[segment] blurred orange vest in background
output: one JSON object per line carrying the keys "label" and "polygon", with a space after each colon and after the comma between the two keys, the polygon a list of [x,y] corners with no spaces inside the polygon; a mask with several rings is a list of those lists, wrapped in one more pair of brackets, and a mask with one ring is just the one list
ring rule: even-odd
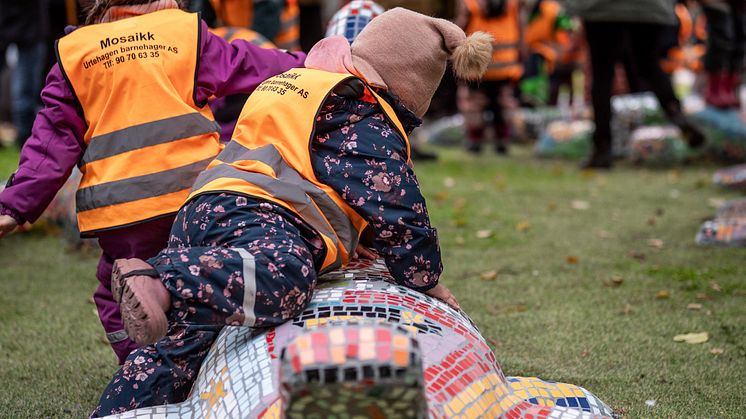
{"label": "blurred orange vest in background", "polygon": [[479,6],[476,0],[464,0],[470,15],[466,29],[467,35],[480,30],[489,33],[494,37],[492,61],[483,77],[484,80],[518,80],[524,71],[520,60],[520,28],[518,0],[507,0],[506,11],[502,16],[494,17],[486,17]]}
{"label": "blurred orange vest in background", "polygon": [[555,27],[556,21],[562,9],[560,4],[554,0],[543,0],[539,7],[539,14],[527,24],[524,36],[524,41],[531,51],[540,55],[544,58],[549,74],[553,71],[555,64],[570,44],[570,39],[567,33],[563,31],[558,31]]}
{"label": "blurred orange vest in background", "polygon": [[[669,49],[667,57],[661,60],[661,67],[667,73],[672,73],[678,69],[685,68],[695,72],[700,72],[703,68],[702,59],[706,51],[705,45],[701,43],[692,43],[692,38],[695,34],[695,24],[687,7],[683,4],[678,3],[675,7],[676,16],[679,23],[678,45]],[[703,23],[703,19],[698,19],[697,38],[700,36],[707,36],[702,34]]]}
{"label": "blurred orange vest in background", "polygon": [[98,231],[135,224],[177,212],[187,196],[195,178],[221,150],[219,131],[209,107],[195,103],[194,94],[199,48],[200,21],[197,14],[171,9],[112,22],[81,27],[58,41],[57,52],[60,67],[82,108],[87,128],[84,135],[85,151],[79,165],[83,177],[76,195],[79,229],[84,237]]}
{"label": "blurred orange vest in background", "polygon": [[238,39],[244,40],[260,47],[269,49],[276,48],[276,46],[266,38],[257,32],[253,31],[253,30],[240,27],[219,27],[217,28],[211,28],[210,32],[222,38],[228,42],[232,42]]}

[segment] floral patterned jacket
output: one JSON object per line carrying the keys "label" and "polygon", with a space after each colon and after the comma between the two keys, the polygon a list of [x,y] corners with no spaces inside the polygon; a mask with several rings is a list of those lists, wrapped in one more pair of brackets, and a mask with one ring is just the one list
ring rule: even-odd
{"label": "floral patterned jacket", "polygon": [[[424,292],[435,286],[442,271],[442,266],[437,231],[431,227],[425,201],[412,168],[407,165],[406,142],[384,115],[379,105],[363,100],[353,99],[332,94],[324,104],[317,118],[315,135],[311,145],[313,169],[318,180],[330,186],[353,208],[368,221],[373,234],[373,249],[383,257],[389,270],[399,284]],[[389,95],[383,95],[393,107],[408,134],[422,122],[417,117]]]}

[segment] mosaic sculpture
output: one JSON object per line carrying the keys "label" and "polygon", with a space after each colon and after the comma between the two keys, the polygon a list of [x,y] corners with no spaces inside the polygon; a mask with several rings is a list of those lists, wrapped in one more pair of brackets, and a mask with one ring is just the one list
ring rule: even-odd
{"label": "mosaic sculpture", "polygon": [[277,328],[259,331],[243,327],[225,327],[202,366],[189,398],[183,403],[135,410],[111,417],[123,418],[387,418],[503,417],[514,418],[575,418],[612,417],[612,410],[587,390],[574,385],[544,381],[537,378],[505,377],[495,357],[476,327],[466,315],[435,299],[395,284],[382,263],[357,259],[345,270],[331,273],[323,277],[307,309],[295,319]]}
{"label": "mosaic sculpture", "polygon": [[688,148],[678,127],[670,125],[651,125],[637,128],[632,131],[629,142],[628,151],[628,159],[631,163],[636,164],[655,166],[665,166],[683,163],[687,157],[688,153]]}
{"label": "mosaic sculpture", "polygon": [[746,164],[742,165],[739,165],[726,168],[716,171],[713,177],[713,183],[719,186],[737,189],[746,190]]}
{"label": "mosaic sculpture", "polygon": [[722,246],[746,246],[746,198],[730,201],[719,208],[716,213],[716,217],[703,223],[696,236],[696,242],[701,245]]}

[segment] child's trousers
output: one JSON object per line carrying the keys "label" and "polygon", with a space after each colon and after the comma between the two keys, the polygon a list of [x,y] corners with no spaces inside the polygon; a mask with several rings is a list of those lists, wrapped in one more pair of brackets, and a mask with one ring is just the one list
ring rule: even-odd
{"label": "child's trousers", "polygon": [[99,261],[96,274],[99,284],[93,296],[103,328],[110,343],[118,359],[119,364],[123,363],[130,352],[140,346],[128,337],[124,329],[119,307],[112,295],[111,288],[112,265],[114,260],[122,258],[132,258],[147,259],[153,257],[166,246],[170,230],[173,223],[174,215],[170,215],[129,227],[119,228],[98,234],[98,242],[103,251]]}
{"label": "child's trousers", "polygon": [[315,262],[324,256],[319,236],[300,219],[276,205],[228,194],[198,196],[184,206],[177,216],[172,229],[168,247],[149,261],[160,274],[160,279],[171,294],[171,308],[167,314],[170,324],[168,335],[157,343],[140,348],[131,353],[105,390],[93,415],[97,417],[142,407],[180,402],[186,399],[198,374],[200,366],[223,325],[242,325],[259,328],[279,325],[302,312],[310,300],[316,281]]}

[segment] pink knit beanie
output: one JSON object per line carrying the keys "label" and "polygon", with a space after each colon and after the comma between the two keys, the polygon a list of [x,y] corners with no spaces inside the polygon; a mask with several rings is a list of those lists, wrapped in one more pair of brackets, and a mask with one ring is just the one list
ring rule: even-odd
{"label": "pink knit beanie", "polygon": [[466,80],[480,79],[490,62],[492,51],[492,37],[484,32],[477,32],[468,37],[458,26],[446,20],[433,18],[402,8],[394,8],[373,19],[358,36],[351,46],[352,60],[355,68],[371,85],[385,88],[397,96],[406,107],[421,118],[427,110],[433,95],[445,71],[447,60],[452,59],[454,71],[458,78]]}

